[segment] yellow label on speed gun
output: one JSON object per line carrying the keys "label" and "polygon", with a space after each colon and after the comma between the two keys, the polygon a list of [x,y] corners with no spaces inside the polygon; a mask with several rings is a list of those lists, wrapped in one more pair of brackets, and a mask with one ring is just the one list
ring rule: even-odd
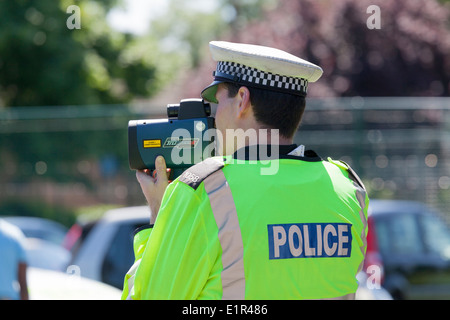
{"label": "yellow label on speed gun", "polygon": [[143,147],[146,148],[157,148],[161,147],[161,140],[159,139],[156,139],[152,140],[143,140]]}

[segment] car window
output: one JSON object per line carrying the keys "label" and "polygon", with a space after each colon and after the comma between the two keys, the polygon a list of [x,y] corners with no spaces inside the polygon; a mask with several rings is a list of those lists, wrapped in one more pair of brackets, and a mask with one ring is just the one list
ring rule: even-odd
{"label": "car window", "polygon": [[402,214],[400,215],[392,215],[389,223],[392,239],[392,252],[399,254],[411,254],[420,253],[424,251],[423,245],[420,239],[420,235],[418,226],[416,216],[411,214]]}
{"label": "car window", "polygon": [[130,224],[124,224],[119,227],[107,252],[102,267],[102,281],[118,288],[122,290],[124,277],[126,273],[132,265],[134,261],[133,242],[133,231],[141,225]]}
{"label": "car window", "polygon": [[421,218],[421,224],[423,229],[424,239],[425,244],[428,250],[432,252],[437,253],[446,257],[446,258],[450,258],[450,231],[447,225],[442,221],[434,216],[430,215],[422,215]]}
{"label": "car window", "polygon": [[400,255],[420,253],[424,250],[423,245],[420,239],[420,235],[417,221],[414,215],[398,214],[390,214],[375,220],[375,226],[377,239],[380,252],[384,255],[389,253],[394,254],[400,254]]}

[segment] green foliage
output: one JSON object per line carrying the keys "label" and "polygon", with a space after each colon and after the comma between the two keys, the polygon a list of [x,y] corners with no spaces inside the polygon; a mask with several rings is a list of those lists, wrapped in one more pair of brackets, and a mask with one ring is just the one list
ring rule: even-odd
{"label": "green foliage", "polygon": [[228,32],[236,32],[238,28],[242,27],[247,23],[255,19],[261,18],[265,9],[274,5],[276,1],[272,0],[218,0],[214,1],[215,10],[201,10],[198,5],[194,6],[190,2],[182,0],[170,0],[169,7],[167,13],[154,21],[151,26],[151,33],[157,36],[162,45],[172,49],[176,47],[178,57],[183,60],[185,67],[197,68],[207,58],[209,58],[209,54],[206,50],[208,41],[221,39]]}
{"label": "green foliage", "polygon": [[76,216],[78,221],[82,222],[86,222],[94,221],[99,219],[109,210],[119,208],[119,206],[115,205],[103,204],[99,204],[101,205],[97,205],[77,208],[75,212],[76,212]]}
{"label": "green foliage", "polygon": [[[106,16],[109,10],[119,2],[114,0],[95,1],[91,0],[70,1],[66,0],[14,1],[0,1],[0,106],[19,107],[18,117],[10,120],[8,115],[0,122],[0,181],[26,182],[32,179],[41,178],[34,169],[35,163],[42,162],[46,164],[45,177],[59,182],[80,181],[90,186],[90,182],[77,173],[76,165],[81,160],[93,160],[112,155],[122,167],[127,167],[127,122],[132,117],[125,106],[112,106],[111,104],[126,103],[135,98],[152,96],[168,82],[176,69],[177,63],[171,63],[178,58],[171,54],[163,55],[159,49],[158,43],[153,36],[139,37],[114,31],[107,23]],[[66,9],[72,4],[80,7],[81,28],[72,30],[67,27],[67,21],[73,13]],[[70,116],[71,112],[79,113],[76,108],[62,107],[68,105],[83,105],[85,116]],[[109,104],[108,109],[118,108],[119,116],[104,108],[96,112],[96,104]],[[60,119],[54,115],[67,109],[68,116],[64,113]],[[108,111],[109,116],[91,115],[103,111]],[[14,167],[14,175],[7,172]],[[47,106],[42,109],[35,106]],[[29,118],[25,117],[29,114],[34,114]]]}
{"label": "green foliage", "polygon": [[[33,1],[29,0],[0,2],[0,105],[11,106],[103,104],[128,102],[135,97],[153,95],[159,87],[159,72],[156,63],[147,59],[147,55],[158,55],[158,50],[136,52],[136,40],[133,36],[116,32],[109,27],[106,21],[107,12],[117,1],[102,1],[82,0],[78,1],[48,0]],[[69,29],[65,23],[72,13],[66,13],[67,7],[74,4],[81,8],[81,29]]]}
{"label": "green foliage", "polygon": [[58,222],[68,227],[69,227],[75,223],[76,219],[75,211],[73,210],[58,206],[52,206],[40,201],[26,202],[22,200],[14,199],[10,199],[0,205],[0,216],[15,216],[38,217],[44,218]]}
{"label": "green foliage", "polygon": [[218,36],[224,27],[224,22],[220,16],[220,12],[216,11],[211,13],[201,12],[192,9],[189,2],[180,0],[171,0],[166,14],[152,22],[151,29],[153,34],[157,35],[163,46],[171,50],[177,51],[178,56],[186,63],[184,67],[198,67],[202,59],[202,50],[207,42]]}
{"label": "green foliage", "polygon": [[[83,160],[94,160],[113,156],[119,167],[128,168],[127,145],[127,125],[129,120],[136,117],[124,106],[96,106],[74,107],[55,107],[42,108],[34,107],[27,108],[23,107],[9,113],[11,117],[17,117],[17,120],[4,121],[1,128],[3,132],[0,136],[0,181],[13,179],[17,182],[24,182],[43,177],[60,182],[81,181],[90,188],[91,181],[88,176],[81,175],[76,165]],[[46,167],[45,176],[39,175],[34,166],[39,162],[44,162]],[[26,115],[30,116],[26,119],[22,119]]]}
{"label": "green foliage", "polygon": [[233,32],[238,31],[239,28],[245,27],[246,24],[256,19],[260,19],[264,16],[265,10],[269,10],[275,8],[277,1],[273,0],[220,0],[222,7],[222,9],[228,11],[228,15],[224,19],[229,20],[230,26]]}

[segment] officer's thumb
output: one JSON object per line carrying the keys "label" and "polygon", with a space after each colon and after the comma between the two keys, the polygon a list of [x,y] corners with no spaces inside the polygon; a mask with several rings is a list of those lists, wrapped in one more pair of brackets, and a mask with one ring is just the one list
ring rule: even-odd
{"label": "officer's thumb", "polygon": [[167,175],[166,171],[167,171],[165,160],[163,156],[158,156],[156,159],[155,164],[155,168],[157,176],[157,180],[160,181],[166,181],[167,183]]}

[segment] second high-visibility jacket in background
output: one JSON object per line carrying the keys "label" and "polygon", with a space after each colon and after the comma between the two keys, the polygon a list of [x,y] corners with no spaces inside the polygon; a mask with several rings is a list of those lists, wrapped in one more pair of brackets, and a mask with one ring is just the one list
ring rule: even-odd
{"label": "second high-visibility jacket in background", "polygon": [[[325,162],[312,151],[301,157],[287,155],[295,146],[281,146],[279,159],[264,161],[260,159],[237,159],[231,156],[210,158],[190,168],[169,185],[164,195],[155,225],[142,228],[136,233],[134,242],[135,262],[125,277],[122,299],[303,299],[352,298],[357,288],[356,274],[362,269],[366,246],[368,197],[358,177],[344,162],[330,160]],[[262,170],[271,166],[277,170],[264,174]]]}

